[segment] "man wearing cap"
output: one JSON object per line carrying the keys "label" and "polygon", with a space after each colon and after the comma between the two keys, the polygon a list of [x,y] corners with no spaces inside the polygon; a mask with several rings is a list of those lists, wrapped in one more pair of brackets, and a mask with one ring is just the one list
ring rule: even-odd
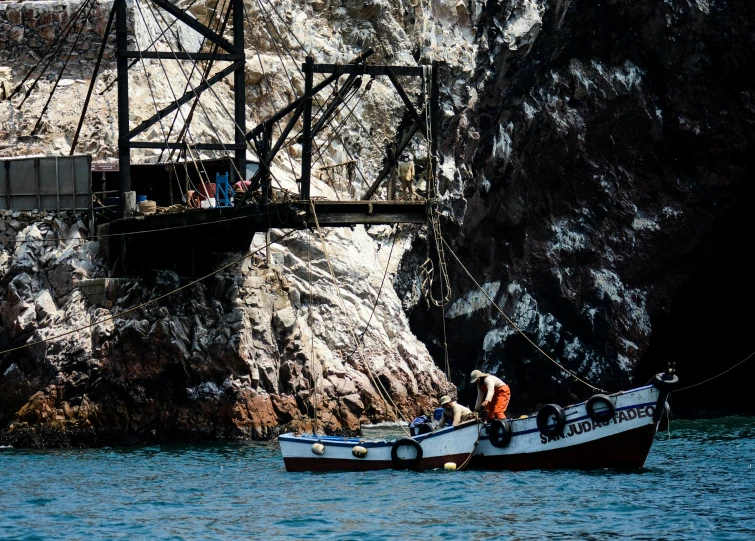
{"label": "man wearing cap", "polygon": [[444,411],[441,417],[437,428],[440,429],[444,427],[448,421],[452,421],[452,426],[456,426],[461,423],[474,417],[474,415],[471,410],[453,401],[447,394],[440,399],[440,404]]}
{"label": "man wearing cap", "polygon": [[413,181],[415,172],[414,164],[412,156],[407,152],[402,154],[401,159],[398,164],[398,174],[402,187],[402,197],[405,199],[412,199],[414,195]]}
{"label": "man wearing cap", "polygon": [[486,421],[491,421],[495,419],[504,419],[506,410],[510,400],[510,389],[502,380],[492,375],[484,373],[479,370],[475,370],[470,374],[471,382],[477,384],[478,394],[475,407],[475,411],[485,410],[487,413]]}

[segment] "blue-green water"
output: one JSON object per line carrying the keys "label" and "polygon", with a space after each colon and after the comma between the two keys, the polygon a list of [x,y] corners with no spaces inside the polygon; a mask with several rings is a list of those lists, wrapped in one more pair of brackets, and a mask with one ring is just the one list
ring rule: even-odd
{"label": "blue-green water", "polygon": [[755,539],[755,418],[733,417],[710,421],[674,421],[669,436],[659,435],[644,470],[633,472],[610,471],[450,472],[386,472],[312,474],[286,473],[276,446],[248,444],[172,446],[113,449],[32,451],[0,449],[0,539],[414,539],[605,539],[615,537],[638,539]]}

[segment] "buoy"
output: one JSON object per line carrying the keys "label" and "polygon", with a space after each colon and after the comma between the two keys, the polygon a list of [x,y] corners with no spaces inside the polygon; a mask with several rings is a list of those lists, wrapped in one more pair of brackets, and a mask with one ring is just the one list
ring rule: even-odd
{"label": "buoy", "polygon": [[444,469],[450,471],[456,471],[457,467],[456,463],[452,462],[449,462],[444,464]]}
{"label": "buoy", "polygon": [[311,449],[314,454],[319,455],[323,455],[325,450],[325,448],[323,444],[319,442],[317,442],[313,444]]}
{"label": "buoy", "polygon": [[355,446],[352,450],[353,457],[354,456],[358,458],[365,458],[367,455],[367,450],[365,447],[359,446]]}

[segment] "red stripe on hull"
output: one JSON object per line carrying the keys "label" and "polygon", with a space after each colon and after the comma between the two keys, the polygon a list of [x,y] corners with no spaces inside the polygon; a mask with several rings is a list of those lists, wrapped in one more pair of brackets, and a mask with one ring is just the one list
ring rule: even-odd
{"label": "red stripe on hull", "polygon": [[626,468],[637,469],[643,466],[651,447],[655,433],[655,426],[649,425],[578,445],[539,452],[511,455],[474,456],[470,464],[470,468],[477,469],[508,470],[521,470],[567,468],[582,469],[605,468]]}
{"label": "red stripe on hull", "polygon": [[[394,464],[390,461],[373,461],[358,459],[336,459],[320,458],[284,457],[284,462],[287,472],[300,472],[311,471],[315,472],[338,471],[366,471],[392,469]],[[423,458],[417,469],[425,469],[442,468],[446,462],[455,462],[459,467],[469,457],[467,453],[447,456]]]}

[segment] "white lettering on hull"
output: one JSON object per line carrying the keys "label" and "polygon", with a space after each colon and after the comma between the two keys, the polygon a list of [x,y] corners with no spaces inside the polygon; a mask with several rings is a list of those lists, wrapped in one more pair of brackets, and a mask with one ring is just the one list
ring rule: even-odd
{"label": "white lettering on hull", "polygon": [[635,407],[620,411],[609,422],[597,423],[591,420],[586,420],[581,422],[569,424],[562,434],[551,436],[540,435],[540,442],[544,444],[587,433],[614,424],[619,424],[637,419],[646,418],[652,418],[655,410],[653,405]]}

